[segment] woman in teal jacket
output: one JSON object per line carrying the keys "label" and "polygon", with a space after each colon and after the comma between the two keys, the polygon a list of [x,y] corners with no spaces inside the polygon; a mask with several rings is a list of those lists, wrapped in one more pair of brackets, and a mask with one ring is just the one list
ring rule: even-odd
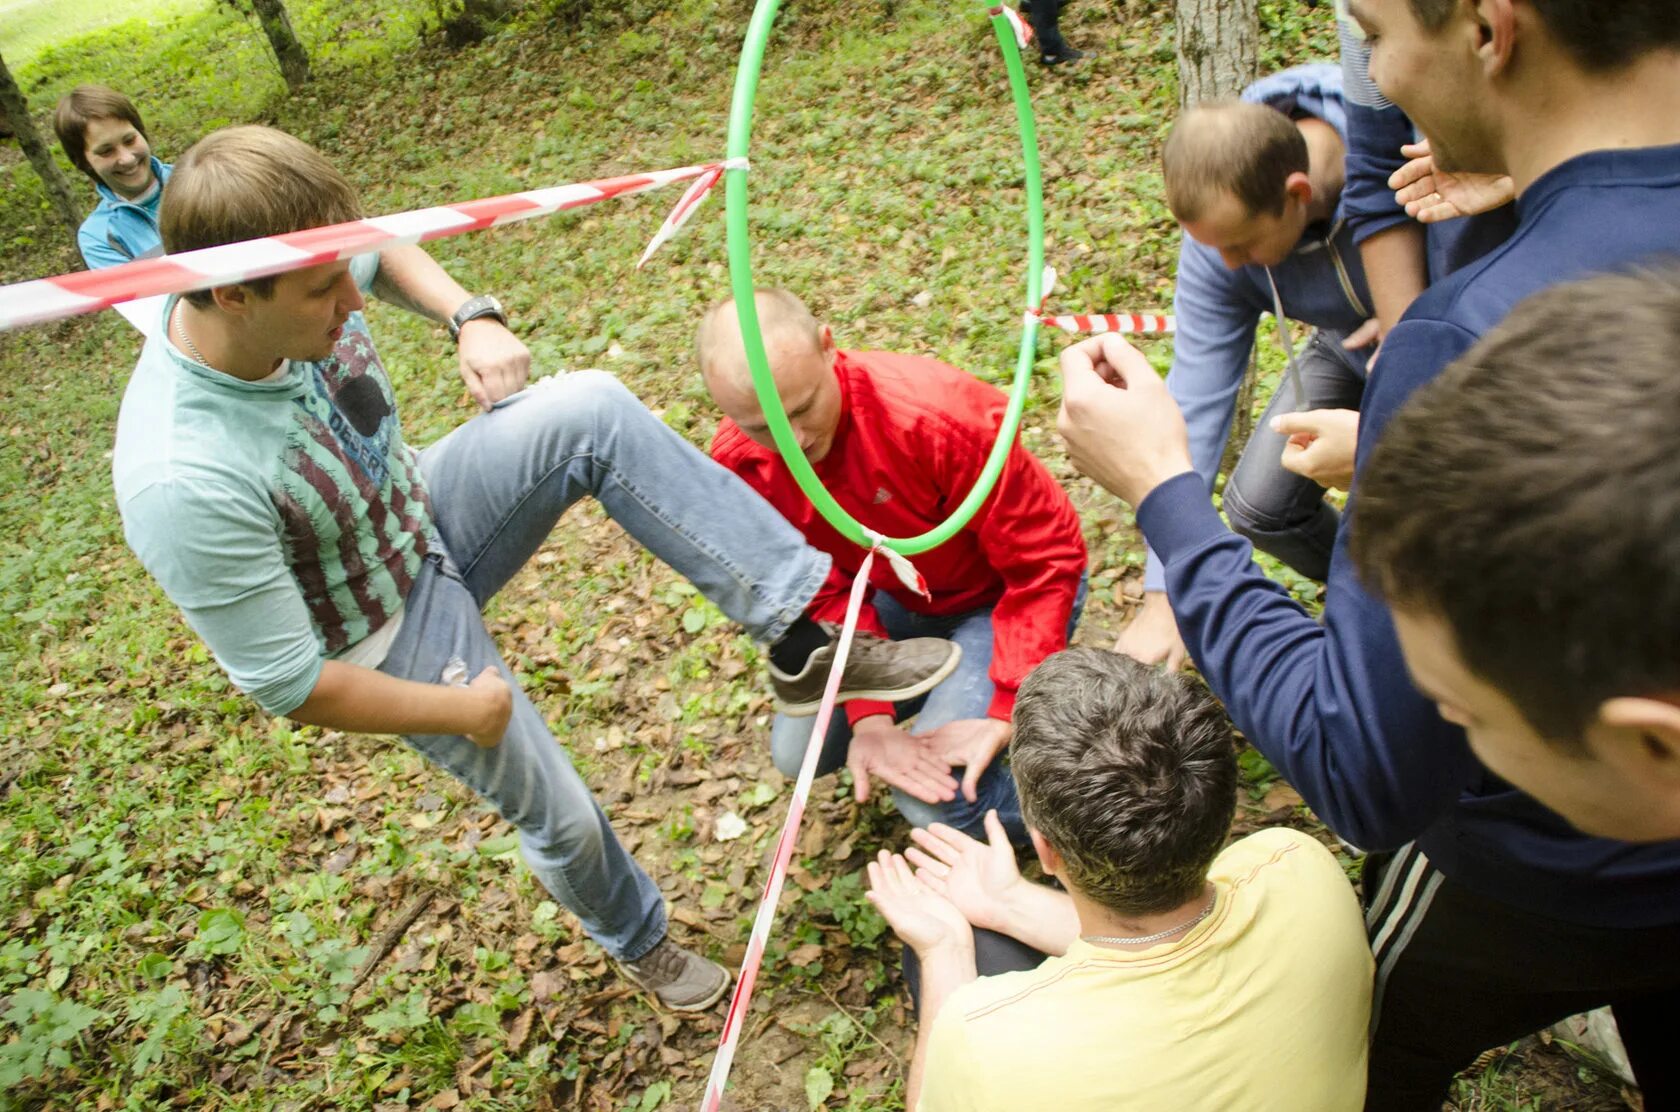
{"label": "woman in teal jacket", "polygon": [[167,181],[171,167],[152,155],[142,119],[132,102],[120,92],[101,85],[81,85],[61,99],[55,111],[54,126],[68,159],[94,182],[100,201],[78,231],[78,248],[90,269],[97,269],[163,253],[157,218],[163,184]]}

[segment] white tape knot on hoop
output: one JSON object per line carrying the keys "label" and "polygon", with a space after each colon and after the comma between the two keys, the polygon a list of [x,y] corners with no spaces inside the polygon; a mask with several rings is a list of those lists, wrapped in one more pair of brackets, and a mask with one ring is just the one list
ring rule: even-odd
{"label": "white tape knot on hoop", "polygon": [[988,9],[988,14],[994,16],[1001,14],[1010,24],[1015,36],[1019,49],[1025,51],[1033,37],[1033,31],[1020,16],[1017,10],[1006,5],[998,5]]}
{"label": "white tape knot on hoop", "polygon": [[884,556],[899,580],[906,588],[924,599],[931,599],[931,593],[924,578],[908,559],[887,545],[887,538],[882,534],[863,526],[863,532],[871,542],[871,551],[879,553]]}

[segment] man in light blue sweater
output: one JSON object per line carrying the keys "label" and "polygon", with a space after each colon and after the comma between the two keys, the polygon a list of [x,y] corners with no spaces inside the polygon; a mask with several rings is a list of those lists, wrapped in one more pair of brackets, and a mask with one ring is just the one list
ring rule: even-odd
{"label": "man in light blue sweater", "polygon": [[[1184,229],[1174,302],[1178,329],[1168,386],[1188,421],[1195,468],[1212,491],[1233,421],[1236,401],[1263,314],[1280,314],[1315,327],[1227,481],[1223,505],[1234,529],[1305,576],[1325,578],[1339,518],[1318,483],[1285,469],[1281,461],[1287,437],[1269,427],[1273,416],[1303,410],[1357,410],[1364,388],[1367,357],[1371,300],[1341,201],[1347,129],[1340,70],[1321,64],[1290,68],[1251,85],[1237,102],[1206,102],[1186,112],[1168,140],[1162,160],[1169,206]],[[1186,654],[1168,605],[1161,563],[1151,550],[1146,570],[1144,606],[1115,647],[1147,663],[1181,664]]]}
{"label": "man in light blue sweater", "polygon": [[[538,881],[641,986],[672,1011],[706,1010],[728,989],[727,971],[671,938],[661,890],[630,855],[486,630],[480,610],[547,540],[567,508],[586,495],[766,645],[778,700],[804,703],[826,683],[835,634],[804,617],[832,564],[739,479],[706,459],[610,376],[596,371],[551,376],[525,389],[530,357],[493,297],[472,297],[420,248],[409,244],[164,299],[122,403],[113,458],[113,481],[128,543],[236,685],[269,712],[335,730],[394,735],[480,794],[519,830],[523,852]],[[163,243],[176,253],[355,220],[361,211],[351,184],[306,143],[267,127],[235,127],[212,133],[180,158],[159,216]],[[485,410],[422,451],[405,441],[391,384],[361,309],[368,291],[448,325],[462,351],[461,374]],[[954,668],[961,651],[947,641],[858,639],[841,680],[839,697],[911,698],[932,688]]]}

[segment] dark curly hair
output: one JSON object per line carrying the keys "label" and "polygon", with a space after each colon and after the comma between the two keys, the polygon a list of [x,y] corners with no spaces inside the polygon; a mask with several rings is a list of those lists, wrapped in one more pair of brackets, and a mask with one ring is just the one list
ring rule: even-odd
{"label": "dark curly hair", "polygon": [[1184,678],[1165,674],[1119,654],[1090,648],[1072,648],[1047,657],[1022,684],[1014,712],[1010,759],[1026,821],[1064,858],[1064,881],[1083,895],[1122,915],[1144,915],[1169,910],[1195,897],[1205,883],[1209,867],[1226,840],[1235,807],[1237,776],[1233,731],[1221,707],[1206,689]]}

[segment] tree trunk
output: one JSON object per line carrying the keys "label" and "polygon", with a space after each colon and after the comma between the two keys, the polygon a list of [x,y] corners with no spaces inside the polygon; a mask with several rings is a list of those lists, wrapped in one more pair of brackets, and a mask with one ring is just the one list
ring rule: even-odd
{"label": "tree trunk", "polygon": [[306,52],[294,33],[282,0],[252,0],[252,5],[275,54],[282,74],[290,90],[296,91],[310,80],[310,63]]}
{"label": "tree trunk", "polygon": [[[1257,0],[1175,0],[1175,23],[1181,108],[1203,100],[1236,96],[1257,77],[1259,28]],[[1238,393],[1232,431],[1228,440],[1222,467],[1228,474],[1251,436],[1255,421],[1254,402],[1257,384],[1258,361],[1252,350],[1250,362]]]}
{"label": "tree trunk", "polygon": [[50,200],[74,237],[83,218],[80,209],[75,201],[68,181],[35,126],[23,94],[2,58],[0,58],[0,112],[16,136],[25,155],[43,182]]}
{"label": "tree trunk", "polygon": [[1175,19],[1181,106],[1187,107],[1205,99],[1235,96],[1256,77],[1258,62],[1258,13],[1256,0],[1176,0]]}
{"label": "tree trunk", "polygon": [[[1228,437],[1220,468],[1228,476],[1233,471],[1254,431],[1257,417],[1255,405],[1259,373],[1258,346],[1251,348],[1249,365],[1241,382],[1235,403],[1232,430]],[[1279,389],[1284,388],[1281,378]]]}

